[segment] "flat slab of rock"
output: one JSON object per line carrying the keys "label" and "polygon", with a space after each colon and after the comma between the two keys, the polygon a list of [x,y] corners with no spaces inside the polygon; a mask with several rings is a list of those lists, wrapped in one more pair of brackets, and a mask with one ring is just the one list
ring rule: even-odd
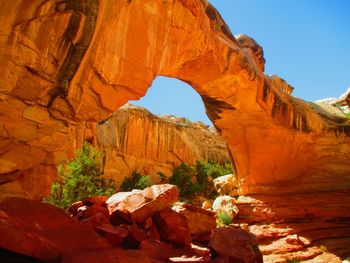
{"label": "flat slab of rock", "polygon": [[163,184],[161,185],[155,185],[147,188],[142,191],[122,192],[116,194],[110,197],[106,202],[112,222],[117,221],[116,218],[121,217],[129,222],[142,223],[147,219],[152,216],[156,213],[168,207],[174,203],[178,200],[178,191],[176,186],[168,184]]}
{"label": "flat slab of rock", "polygon": [[178,203],[171,208],[186,217],[188,221],[189,230],[191,234],[193,240],[202,241],[209,241],[212,234],[216,228],[216,222],[215,213],[211,211],[194,206],[189,204],[182,203]]}

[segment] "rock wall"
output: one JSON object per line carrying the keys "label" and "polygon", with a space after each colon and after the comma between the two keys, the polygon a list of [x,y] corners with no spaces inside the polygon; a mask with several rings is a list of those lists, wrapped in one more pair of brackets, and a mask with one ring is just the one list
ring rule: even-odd
{"label": "rock wall", "polygon": [[[52,167],[61,158],[66,157],[72,147],[84,134],[85,121],[95,122],[104,119],[130,99],[137,99],[143,96],[157,75],[177,78],[190,84],[202,97],[208,115],[227,143],[239,181],[241,194],[265,196],[273,195],[278,199],[263,204],[273,208],[276,200],[288,200],[289,196],[302,196],[301,200],[313,198],[313,193],[325,193],[311,206],[320,207],[334,201],[342,207],[341,220],[350,219],[350,204],[338,197],[337,192],[350,190],[350,120],[335,118],[313,109],[308,103],[290,96],[290,87],[283,81],[265,76],[263,72],[264,62],[262,49],[255,41],[244,35],[235,38],[217,11],[206,0],[122,0],[118,1],[100,0],[85,1],[81,0],[62,1],[46,0],[16,0],[0,2],[0,73],[0,153],[1,195],[19,195],[28,185],[28,181],[38,182],[37,187],[44,183],[52,172]],[[296,210],[296,218],[304,218],[308,213],[307,209]],[[276,210],[276,218],[282,217],[285,210]],[[340,220],[339,214],[334,214],[332,221]]]}
{"label": "rock wall", "polygon": [[108,177],[113,178],[117,184],[121,183],[124,177],[129,175],[134,170],[146,174],[154,175],[158,172],[162,172],[166,175],[171,175],[173,168],[178,165],[184,162],[195,165],[197,160],[211,160],[217,163],[223,163],[229,161],[229,156],[226,144],[213,127],[209,127],[199,123],[190,123],[185,119],[172,116],[166,116],[160,117],[152,114],[145,109],[128,104],[116,111],[111,117],[104,121],[102,125],[97,125],[96,134],[96,141],[104,156],[104,174]]}

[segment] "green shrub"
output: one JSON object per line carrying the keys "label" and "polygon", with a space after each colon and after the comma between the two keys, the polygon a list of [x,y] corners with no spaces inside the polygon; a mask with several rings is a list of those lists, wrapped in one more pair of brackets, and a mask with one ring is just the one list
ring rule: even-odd
{"label": "green shrub", "polygon": [[167,176],[162,172],[157,172],[157,173],[159,176],[161,180],[161,183],[168,183],[169,180]]}
{"label": "green shrub", "polygon": [[151,186],[152,184],[150,176],[146,175],[147,176],[141,176],[141,177],[136,184],[135,187],[137,189],[143,190],[144,189]]}
{"label": "green shrub", "polygon": [[120,186],[120,190],[123,191],[132,191],[130,190],[135,189],[135,187],[138,181],[140,180],[141,176],[142,175],[135,171],[133,171],[130,176],[124,178],[124,179],[121,185]]}
{"label": "green shrub", "polygon": [[185,199],[192,198],[197,194],[201,194],[207,197],[211,198],[217,195],[214,188],[213,181],[216,177],[232,173],[232,169],[230,163],[226,163],[223,165],[217,164],[211,161],[207,162],[203,161],[197,161],[196,167],[191,166],[185,163],[183,163],[177,167],[175,167],[173,171],[173,175],[169,179],[169,183],[177,185],[179,189],[180,197]]}
{"label": "green shrub", "polygon": [[226,212],[222,212],[217,215],[217,224],[220,226],[226,225],[230,225],[232,222],[232,218],[230,214]]}
{"label": "green shrub", "polygon": [[196,172],[194,168],[186,163],[183,163],[178,166],[174,168],[172,176],[169,179],[169,183],[172,184],[177,185],[179,190],[180,197],[186,198],[190,198],[197,192],[199,188],[197,184],[196,183]]}
{"label": "green shrub", "polygon": [[110,196],[115,192],[114,181],[110,179],[108,180],[102,177],[100,171],[100,160],[97,151],[92,149],[91,145],[87,143],[84,143],[82,149],[77,151],[75,155],[75,159],[72,160],[65,166],[61,164],[58,167],[58,174],[59,180],[52,184],[50,195],[43,200],[44,202],[66,209],[74,202],[85,199],[89,197],[105,195]]}
{"label": "green shrub", "polygon": [[123,191],[130,191],[134,189],[140,189],[142,190],[152,185],[151,179],[150,176],[143,176],[139,173],[135,171],[133,171],[130,176],[124,178],[124,179],[121,185],[120,186],[120,190]]}

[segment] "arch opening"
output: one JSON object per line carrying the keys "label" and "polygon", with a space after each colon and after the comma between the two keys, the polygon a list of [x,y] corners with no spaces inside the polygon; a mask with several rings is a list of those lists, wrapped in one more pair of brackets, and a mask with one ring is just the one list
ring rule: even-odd
{"label": "arch opening", "polygon": [[211,121],[206,114],[203,102],[199,94],[188,84],[178,79],[161,76],[159,76],[152,82],[152,86],[147,91],[145,96],[138,100],[130,100],[129,103],[146,108],[153,113],[158,115],[167,114],[172,114],[179,117],[183,117],[193,122],[201,121],[206,125],[213,126]]}
{"label": "arch opening", "polygon": [[131,100],[123,106],[97,128],[98,140],[104,150],[105,159],[104,172],[106,176],[115,180],[118,185],[127,176],[135,171],[143,175],[154,175],[161,173],[169,177],[172,173],[174,168],[184,163],[196,167],[197,161],[225,166],[231,165],[233,171],[236,171],[226,142],[207,116],[204,104],[201,97],[193,87],[183,81],[173,78],[160,76],[155,79],[145,95],[139,101]]}

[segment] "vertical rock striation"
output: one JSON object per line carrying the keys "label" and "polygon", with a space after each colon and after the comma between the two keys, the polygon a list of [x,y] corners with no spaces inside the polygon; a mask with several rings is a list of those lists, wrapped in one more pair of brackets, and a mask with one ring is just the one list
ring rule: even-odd
{"label": "vertical rock striation", "polygon": [[[303,101],[290,96],[291,87],[279,78],[264,76],[262,50],[255,41],[246,36],[234,37],[219,14],[206,0],[149,0],[91,1],[17,0],[0,2],[0,73],[0,178],[2,195],[17,195],[25,190],[28,180],[44,184],[58,160],[65,157],[74,144],[82,137],[81,126],[86,126],[85,121],[96,122],[106,118],[130,99],[137,99],[143,96],[157,75],[177,78],[190,84],[201,96],[205,104],[208,115],[227,143],[239,181],[241,194],[265,196],[276,196],[270,201],[261,201],[271,208],[278,200],[293,209],[287,201],[290,196],[301,196],[305,199],[313,198],[315,193],[323,193],[311,206],[317,208],[335,202],[342,207],[342,215],[336,213],[330,220],[349,219],[350,204],[345,200],[339,200],[338,192],[350,190],[350,124],[348,119],[325,115]],[[295,217],[301,219],[307,217],[308,209],[299,209]],[[283,216],[284,210],[276,210],[275,217]],[[325,240],[329,233],[318,239]]]}
{"label": "vertical rock striation", "polygon": [[200,123],[190,123],[184,119],[172,116],[157,116],[152,114],[145,109],[130,105],[125,105],[116,112],[102,124],[97,126],[96,135],[97,143],[105,156],[104,163],[104,172],[106,176],[114,179],[118,184],[134,170],[146,174],[154,175],[158,172],[162,172],[166,175],[170,175],[174,167],[184,162],[194,166],[197,160],[213,161],[222,164],[229,161],[229,156],[226,144],[213,127],[208,127]]}

